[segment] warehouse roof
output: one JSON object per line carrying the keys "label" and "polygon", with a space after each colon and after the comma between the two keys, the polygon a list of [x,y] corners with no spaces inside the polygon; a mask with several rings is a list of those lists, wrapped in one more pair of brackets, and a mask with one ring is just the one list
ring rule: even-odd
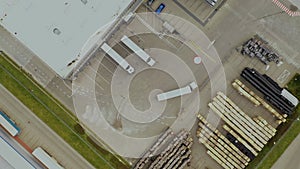
{"label": "warehouse roof", "polygon": [[[91,48],[90,44],[86,45],[87,40],[93,35],[98,37],[107,29],[103,28],[116,19],[129,5],[132,0],[111,0],[107,1],[91,0],[78,0],[74,1],[68,0],[13,0],[0,0],[0,24],[2,25],[10,32],[14,35],[32,51],[37,55],[57,73],[63,77],[67,75],[81,58],[84,55],[85,51]],[[82,51],[83,46],[87,47]]]}
{"label": "warehouse roof", "polygon": [[1,146],[0,156],[9,164],[14,168],[31,169],[36,168],[26,159],[16,150],[5,140],[3,139],[5,138],[0,137],[0,148]]}

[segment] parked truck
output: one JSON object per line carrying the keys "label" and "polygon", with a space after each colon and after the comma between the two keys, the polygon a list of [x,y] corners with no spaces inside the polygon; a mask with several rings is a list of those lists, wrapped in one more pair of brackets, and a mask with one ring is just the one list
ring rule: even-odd
{"label": "parked truck", "polygon": [[104,51],[116,62],[125,70],[130,74],[133,74],[134,72],[134,68],[122,57],[113,49],[106,43],[104,43],[101,47],[102,50]]}
{"label": "parked truck", "polygon": [[142,49],[135,43],[129,38],[127,36],[123,36],[121,40],[129,49],[136,53],[136,55],[140,58],[150,66],[152,66],[156,63],[155,60],[154,60]]}
{"label": "parked truck", "polygon": [[189,94],[199,86],[195,83],[197,82],[193,82],[191,83],[187,86],[182,88],[177,89],[163,93],[157,95],[157,97],[158,101],[162,101],[166,100],[180,96],[184,95]]}

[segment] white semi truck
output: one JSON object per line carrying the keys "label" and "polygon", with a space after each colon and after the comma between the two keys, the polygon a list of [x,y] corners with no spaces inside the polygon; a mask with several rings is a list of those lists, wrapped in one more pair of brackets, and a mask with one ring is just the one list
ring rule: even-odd
{"label": "white semi truck", "polygon": [[123,36],[121,40],[124,44],[134,52],[136,53],[138,57],[139,57],[150,66],[152,66],[156,63],[155,60],[154,60],[142,49],[137,45],[129,38],[127,36]]}
{"label": "white semi truck", "polygon": [[193,82],[191,83],[185,87],[177,89],[163,93],[157,95],[157,97],[158,101],[162,101],[166,100],[180,96],[185,95],[190,93],[199,86],[195,83],[197,82]]}
{"label": "white semi truck", "polygon": [[115,61],[125,70],[130,74],[133,74],[134,72],[134,68],[122,57],[114,50],[106,43],[104,43],[101,47],[102,50],[104,51]]}

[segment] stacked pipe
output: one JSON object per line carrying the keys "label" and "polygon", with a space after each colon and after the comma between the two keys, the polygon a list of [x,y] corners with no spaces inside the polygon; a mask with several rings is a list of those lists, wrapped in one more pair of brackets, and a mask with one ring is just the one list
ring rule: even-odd
{"label": "stacked pipe", "polygon": [[237,146],[235,143],[235,145],[240,148],[240,149],[244,154],[248,154],[246,155],[251,159],[255,156],[259,155],[258,154],[255,149],[248,144],[244,139],[239,136],[236,132],[226,125],[223,125],[223,128],[230,134],[235,138],[232,142],[237,143],[237,141],[241,143],[245,148],[240,147],[242,146]]}
{"label": "stacked pipe", "polygon": [[[264,109],[265,108],[271,113],[278,119],[277,122],[279,124],[283,123],[281,122],[286,122],[286,119],[284,119],[288,116],[286,114],[282,114],[282,115],[279,113],[274,109],[267,103],[261,98],[258,96],[246,86],[239,80],[238,79],[234,79],[236,80],[232,83],[237,85],[250,95],[256,100],[263,105]],[[277,86],[277,88],[279,88],[278,84],[277,84],[274,82],[271,83],[275,85],[273,86]],[[234,86],[235,90],[237,87]],[[249,99],[246,95],[245,96]],[[267,77],[269,78],[268,75]],[[255,105],[257,105],[256,103]]]}
{"label": "stacked pipe", "polygon": [[[270,136],[268,133],[268,132],[261,127],[256,123],[246,114],[237,106],[227,97],[222,93],[220,92],[218,92],[218,94],[217,98],[221,99],[225,99],[222,101],[224,101],[226,105],[230,107],[230,105],[234,107],[234,109],[231,109],[233,113],[237,116],[249,126],[246,127],[249,127],[253,129],[253,131],[255,131],[262,137],[267,141],[273,136]],[[225,102],[226,100],[228,103]]]}
{"label": "stacked pipe", "polygon": [[242,71],[241,76],[251,84],[265,96],[263,97],[267,100],[274,106],[283,114],[287,114],[288,115],[292,114],[293,110],[295,107],[290,101],[283,96],[282,97],[281,93],[283,89],[278,86],[279,85],[274,85],[274,83],[277,84],[271,78],[267,78],[266,79],[267,75],[262,75],[254,69],[252,69],[247,67]]}
{"label": "stacked pipe", "polygon": [[[268,134],[264,130],[259,128],[260,131],[261,129],[261,132],[256,133],[255,130],[259,129],[254,126],[256,125],[253,121],[249,121],[246,114],[239,109],[235,104],[224,95],[221,96],[223,96],[222,98],[219,94],[214,100],[215,101],[221,106],[223,107],[220,107],[226,110],[224,111],[231,112],[234,114],[229,113],[232,117],[234,119],[243,126],[245,126],[245,129],[249,131],[249,132],[253,132],[253,134],[257,139],[258,140],[264,144],[266,144],[268,139],[270,138],[264,134]],[[222,94],[221,92],[220,94]]]}
{"label": "stacked pipe", "polygon": [[[217,141],[221,144],[225,146],[225,148],[226,148],[230,151],[234,153],[236,152],[238,153],[234,155],[237,157],[239,157],[239,156],[243,157],[246,161],[243,162],[245,163],[250,161],[250,159],[246,156],[236,147],[225,137],[216,129],[213,128],[199,113],[198,117],[200,121],[199,126],[201,125],[201,122],[206,126],[207,126],[207,127],[211,132],[211,134],[213,130],[214,131],[213,133],[217,136],[218,140]],[[199,133],[199,131],[196,132]]]}
{"label": "stacked pipe", "polygon": [[238,121],[234,120],[229,114],[229,112],[225,112],[224,109],[219,106],[217,106],[217,108],[215,103],[209,103],[209,107],[216,113],[228,124],[236,131],[245,139],[257,150],[260,151],[262,150],[263,144],[256,139],[251,133],[252,132],[247,131],[244,126],[239,124]]}
{"label": "stacked pipe", "polygon": [[143,155],[137,163],[135,164],[134,169],[140,169],[144,168],[147,163],[148,163],[151,157],[155,155],[160,148],[164,145],[166,141],[170,139],[170,138],[173,134],[172,130],[169,127],[158,139],[147,152],[143,154]]}
{"label": "stacked pipe", "polygon": [[259,106],[261,103],[259,101],[246,91],[240,86],[235,82],[233,82],[232,85],[240,94],[244,96],[248,99],[253,103],[256,105],[254,106]]}
{"label": "stacked pipe", "polygon": [[223,128],[228,132],[227,137],[229,140],[251,159],[253,159],[262,149],[267,143],[275,134],[274,132],[270,132],[271,129],[267,128],[267,124],[262,125],[258,122],[266,123],[266,121],[260,117],[256,119],[260,121],[253,120],[247,115],[237,106],[226,96],[222,92],[218,92],[216,97],[213,98],[213,102],[209,103],[208,106],[225,121],[228,125],[224,125]]}
{"label": "stacked pipe", "polygon": [[199,121],[199,128],[197,132],[197,136],[199,137],[199,142],[203,144],[208,149],[207,153],[217,162],[222,166],[225,168],[237,168],[242,169],[240,168],[245,168],[250,160],[251,159],[244,154],[225,137],[216,129],[214,129],[199,113],[198,117]]}
{"label": "stacked pipe", "polygon": [[192,141],[193,141],[190,135],[190,133],[185,130],[182,130],[171,142],[164,151],[160,153],[150,165],[148,168],[151,169],[179,169],[184,167],[190,161],[191,157],[191,151],[190,149],[192,145]]}
{"label": "stacked pipe", "polygon": [[268,124],[266,120],[259,116],[255,117],[254,116],[253,120],[267,131],[269,131],[267,132],[273,136],[275,135],[277,130],[269,124]]}
{"label": "stacked pipe", "polygon": [[242,163],[234,156],[228,151],[220,144],[217,143],[215,139],[217,138],[210,137],[210,135],[206,133],[208,131],[203,131],[199,133],[198,134],[199,138],[199,142],[203,144],[211,151],[215,150],[214,154],[216,154],[221,161],[222,161],[228,165],[228,167],[233,168],[231,167],[238,168],[243,168],[245,167],[243,163]]}

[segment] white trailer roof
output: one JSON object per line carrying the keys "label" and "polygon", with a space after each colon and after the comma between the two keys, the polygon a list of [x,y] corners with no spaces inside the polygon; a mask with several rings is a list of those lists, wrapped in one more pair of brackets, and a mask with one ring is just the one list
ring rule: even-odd
{"label": "white trailer roof", "polygon": [[34,169],[35,167],[31,164],[20,154],[9,144],[1,137],[0,140],[0,148],[1,146],[0,156],[5,160],[14,168],[19,169],[19,168],[26,169]]}
{"label": "white trailer roof", "polygon": [[181,88],[170,91],[163,93],[157,95],[158,100],[160,101],[169,99],[184,95],[191,93],[192,90],[191,90],[190,86],[186,86],[186,87]]}
{"label": "white trailer roof", "polygon": [[11,125],[1,114],[0,116],[0,125],[8,131],[12,136],[16,136],[17,135],[19,131],[13,126],[12,127],[12,123]]}
{"label": "white trailer roof", "polygon": [[[129,38],[127,36],[123,36],[121,40],[122,42],[134,52],[143,60],[147,63],[149,58],[151,57],[142,49],[135,43]],[[149,65],[152,66],[154,65]]]}
{"label": "white trailer roof", "polygon": [[63,167],[62,167],[51,157],[41,148],[39,147],[37,148],[31,153],[48,168],[51,169],[63,169]]}
{"label": "white trailer roof", "polygon": [[283,89],[281,95],[285,97],[287,99],[295,106],[297,106],[299,102],[297,98],[287,90],[285,89]]}
{"label": "white trailer roof", "polygon": [[[107,27],[102,27],[110,23],[110,24],[128,7],[132,0],[111,0],[107,1],[93,0],[78,0],[74,1],[68,0],[63,1],[61,0],[0,0],[0,24],[15,36],[46,63],[57,73],[64,78],[70,72],[89,49],[93,47],[98,38],[106,31]],[[66,66],[73,61],[75,62],[69,66]],[[90,43],[85,43],[90,39]],[[85,47],[82,51],[83,45]]]}
{"label": "white trailer roof", "polygon": [[101,47],[102,50],[104,51],[114,60],[125,70],[130,74],[132,74],[134,72],[134,68],[122,57],[113,49],[106,43],[104,43]]}
{"label": "white trailer roof", "polygon": [[127,68],[128,64],[124,59],[123,57],[122,57],[113,49],[106,43],[104,43],[101,47],[102,51],[103,50],[110,56],[119,64],[125,69]]}

